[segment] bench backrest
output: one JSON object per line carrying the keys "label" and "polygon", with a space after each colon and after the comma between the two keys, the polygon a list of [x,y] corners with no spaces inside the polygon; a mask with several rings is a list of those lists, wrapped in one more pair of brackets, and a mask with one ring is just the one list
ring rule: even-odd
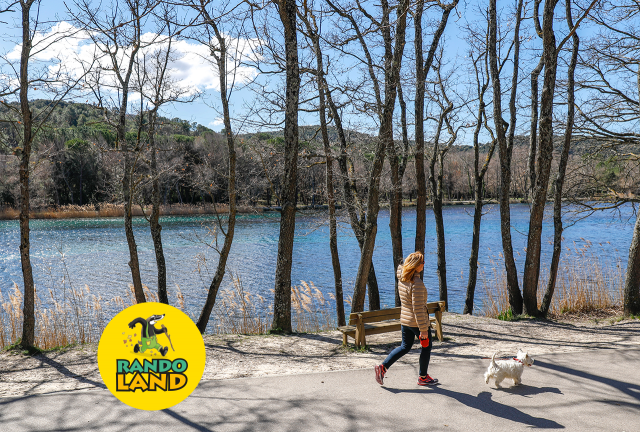
{"label": "bench backrest", "polygon": [[[365,312],[351,313],[349,319],[349,325],[353,325],[357,324],[358,318],[358,314],[361,314],[363,323],[376,322],[398,319],[400,318],[401,307],[396,307],[394,308]],[[427,303],[427,309],[429,314],[439,311],[444,311],[445,301],[440,301],[438,302],[431,302]]]}
{"label": "bench backrest", "polygon": [[349,324],[354,326],[357,322],[359,313],[362,317],[363,324],[364,323],[385,321],[387,320],[400,319],[400,307],[395,308],[387,309],[383,309],[374,311],[354,313],[351,313],[349,319]]}

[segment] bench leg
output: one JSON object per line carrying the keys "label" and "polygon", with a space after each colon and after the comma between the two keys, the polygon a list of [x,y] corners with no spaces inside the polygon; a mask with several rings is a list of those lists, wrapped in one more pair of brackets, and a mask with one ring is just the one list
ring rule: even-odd
{"label": "bench leg", "polygon": [[347,338],[347,334],[345,333],[343,333],[343,346],[347,346],[348,343]]}
{"label": "bench leg", "polygon": [[436,331],[438,339],[441,343],[443,341],[442,326],[442,312],[438,310],[435,314],[436,320]]}

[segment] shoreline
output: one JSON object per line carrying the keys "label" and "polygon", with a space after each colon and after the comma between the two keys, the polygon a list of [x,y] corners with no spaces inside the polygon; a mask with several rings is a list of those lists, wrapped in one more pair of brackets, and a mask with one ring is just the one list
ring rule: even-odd
{"label": "shoreline", "polygon": [[[101,204],[97,205],[72,205],[30,210],[30,220],[63,219],[120,218],[124,216],[124,205],[118,204]],[[178,216],[226,214],[228,210],[228,204],[206,204],[202,205],[180,204],[160,205],[160,216]],[[281,206],[249,205],[237,205],[237,214],[250,214],[275,213],[281,210]],[[20,209],[10,207],[0,208],[0,220],[19,220]],[[476,202],[469,200],[461,200],[457,201],[444,201],[442,206],[473,206]],[[316,205],[298,205],[297,210],[328,210],[328,204],[318,204]],[[151,207],[145,207],[144,212],[138,205],[131,210],[134,217],[150,216]],[[403,208],[416,208],[415,200],[410,202],[403,201]],[[483,201],[483,205],[496,205],[500,203],[496,200],[488,199]],[[526,204],[527,200],[512,199],[510,204]],[[380,209],[386,209],[390,207],[389,203],[380,203]],[[342,203],[336,205],[336,209],[343,209]],[[427,202],[427,208],[433,207],[432,202]]]}
{"label": "shoreline", "polygon": [[[120,218],[124,216],[124,204],[99,204],[97,205],[71,205],[30,210],[30,219],[36,220],[59,219],[83,219],[106,218]],[[160,216],[178,216],[226,214],[228,210],[228,204],[207,204],[201,205],[182,204],[160,205]],[[276,213],[281,211],[281,206],[251,205],[237,205],[237,214],[251,214]],[[20,210],[12,207],[0,207],[0,220],[19,220]],[[443,207],[468,206],[475,206],[475,200],[452,200],[443,202]],[[312,210],[328,210],[328,204],[318,204],[314,205],[297,205],[297,211]],[[132,210],[133,217],[150,217],[151,207],[146,207],[143,212],[139,206],[135,206]],[[403,200],[402,208],[415,208],[417,205],[415,200],[411,201]],[[531,204],[528,200],[520,198],[510,200],[510,204]],[[494,199],[483,200],[483,206],[492,205],[499,205],[499,201]],[[389,209],[391,205],[387,202],[379,204],[381,209]],[[433,202],[426,202],[426,208],[433,208]],[[336,209],[343,209],[343,204],[336,204]],[[546,204],[554,204],[549,199]],[[594,202],[608,202],[595,200]],[[586,202],[590,200],[582,199]]]}

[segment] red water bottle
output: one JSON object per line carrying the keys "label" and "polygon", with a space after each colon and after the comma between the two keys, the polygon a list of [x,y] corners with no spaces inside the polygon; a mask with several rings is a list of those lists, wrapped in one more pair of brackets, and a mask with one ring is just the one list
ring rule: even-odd
{"label": "red water bottle", "polygon": [[423,338],[421,335],[419,338],[421,346],[424,348],[428,347],[429,345],[429,338],[427,337]]}

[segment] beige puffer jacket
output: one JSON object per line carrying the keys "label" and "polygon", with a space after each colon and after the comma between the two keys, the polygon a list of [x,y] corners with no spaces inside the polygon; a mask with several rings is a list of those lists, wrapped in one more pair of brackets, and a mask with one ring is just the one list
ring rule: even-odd
{"label": "beige puffer jacket", "polygon": [[402,274],[402,265],[399,265],[397,271],[399,296],[401,301],[401,308],[400,321],[402,325],[413,327],[418,327],[421,332],[426,332],[430,325],[426,306],[427,300],[427,290],[418,273],[415,274],[412,282],[402,282],[400,278]]}

